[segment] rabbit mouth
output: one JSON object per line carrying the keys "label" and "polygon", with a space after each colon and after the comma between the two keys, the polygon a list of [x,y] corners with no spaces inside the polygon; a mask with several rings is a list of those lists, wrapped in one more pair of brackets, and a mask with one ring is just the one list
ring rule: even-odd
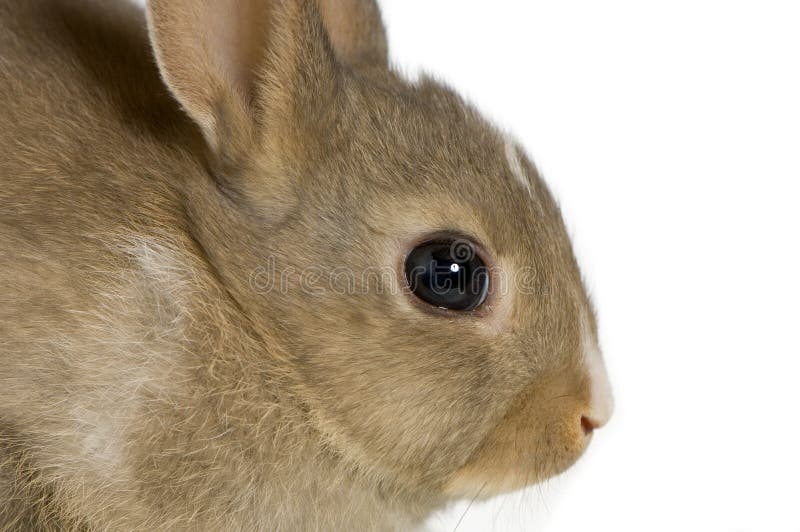
{"label": "rabbit mouth", "polygon": [[[589,392],[566,393],[558,382],[564,380],[561,376],[548,384],[537,383],[519,396],[500,423],[495,426],[466,464],[453,474],[445,486],[445,494],[454,498],[474,498],[483,499],[518,490],[530,485],[538,483],[561,473],[573,465],[583,454],[592,440],[596,423],[586,415]],[[589,386],[582,386],[583,391]]]}
{"label": "rabbit mouth", "polygon": [[614,403],[608,378],[596,340],[592,334],[587,313],[582,312],[580,322],[582,353],[581,362],[570,369],[541,376],[513,401],[505,416],[489,433],[468,462],[453,475],[446,486],[445,493],[453,497],[485,498],[520,489],[547,479],[568,469],[582,456],[593,438],[595,430],[608,422],[613,412]]}

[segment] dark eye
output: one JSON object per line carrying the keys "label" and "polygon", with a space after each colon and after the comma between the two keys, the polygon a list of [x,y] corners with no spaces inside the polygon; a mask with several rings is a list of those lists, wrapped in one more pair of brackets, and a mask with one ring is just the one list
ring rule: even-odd
{"label": "dark eye", "polygon": [[456,239],[449,240],[445,239],[426,242],[415,247],[408,255],[405,262],[405,273],[408,285],[416,297],[433,306],[456,311],[471,311],[482,305],[486,299],[489,287],[489,272],[483,261],[476,252],[475,246],[466,240]]}

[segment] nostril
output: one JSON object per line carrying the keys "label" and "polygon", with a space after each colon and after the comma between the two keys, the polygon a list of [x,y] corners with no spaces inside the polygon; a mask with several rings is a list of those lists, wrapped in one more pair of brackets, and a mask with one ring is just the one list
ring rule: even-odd
{"label": "nostril", "polygon": [[596,428],[596,424],[587,416],[581,416],[581,425],[585,434],[587,436],[593,433],[594,429]]}

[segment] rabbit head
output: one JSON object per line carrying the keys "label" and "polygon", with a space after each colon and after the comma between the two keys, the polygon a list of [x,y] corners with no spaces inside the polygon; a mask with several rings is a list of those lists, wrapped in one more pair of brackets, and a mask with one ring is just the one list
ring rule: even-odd
{"label": "rabbit head", "polygon": [[[597,340],[595,318],[556,202],[518,144],[490,124],[450,89],[427,78],[409,82],[389,68],[386,37],[377,7],[372,0],[259,0],[239,1],[151,0],[148,9],[150,35],[164,82],[204,135],[207,178],[187,179],[187,203],[197,236],[220,278],[254,326],[282,353],[293,394],[320,436],[336,454],[362,472],[398,489],[454,497],[488,496],[522,487],[564,470],[583,453],[593,429],[605,423],[611,414],[611,396]],[[441,291],[430,285],[441,278],[448,282]],[[430,271],[443,265],[450,272]]]}

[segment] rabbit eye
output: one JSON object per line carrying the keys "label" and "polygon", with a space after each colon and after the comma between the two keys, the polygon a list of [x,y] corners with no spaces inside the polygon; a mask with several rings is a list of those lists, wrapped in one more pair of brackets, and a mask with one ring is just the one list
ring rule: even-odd
{"label": "rabbit eye", "polygon": [[451,239],[425,242],[414,248],[407,256],[405,262],[405,273],[408,286],[415,296],[426,303],[439,308],[457,311],[471,311],[482,305],[486,300],[489,288],[489,272],[484,262],[476,252],[475,245],[466,240]]}

